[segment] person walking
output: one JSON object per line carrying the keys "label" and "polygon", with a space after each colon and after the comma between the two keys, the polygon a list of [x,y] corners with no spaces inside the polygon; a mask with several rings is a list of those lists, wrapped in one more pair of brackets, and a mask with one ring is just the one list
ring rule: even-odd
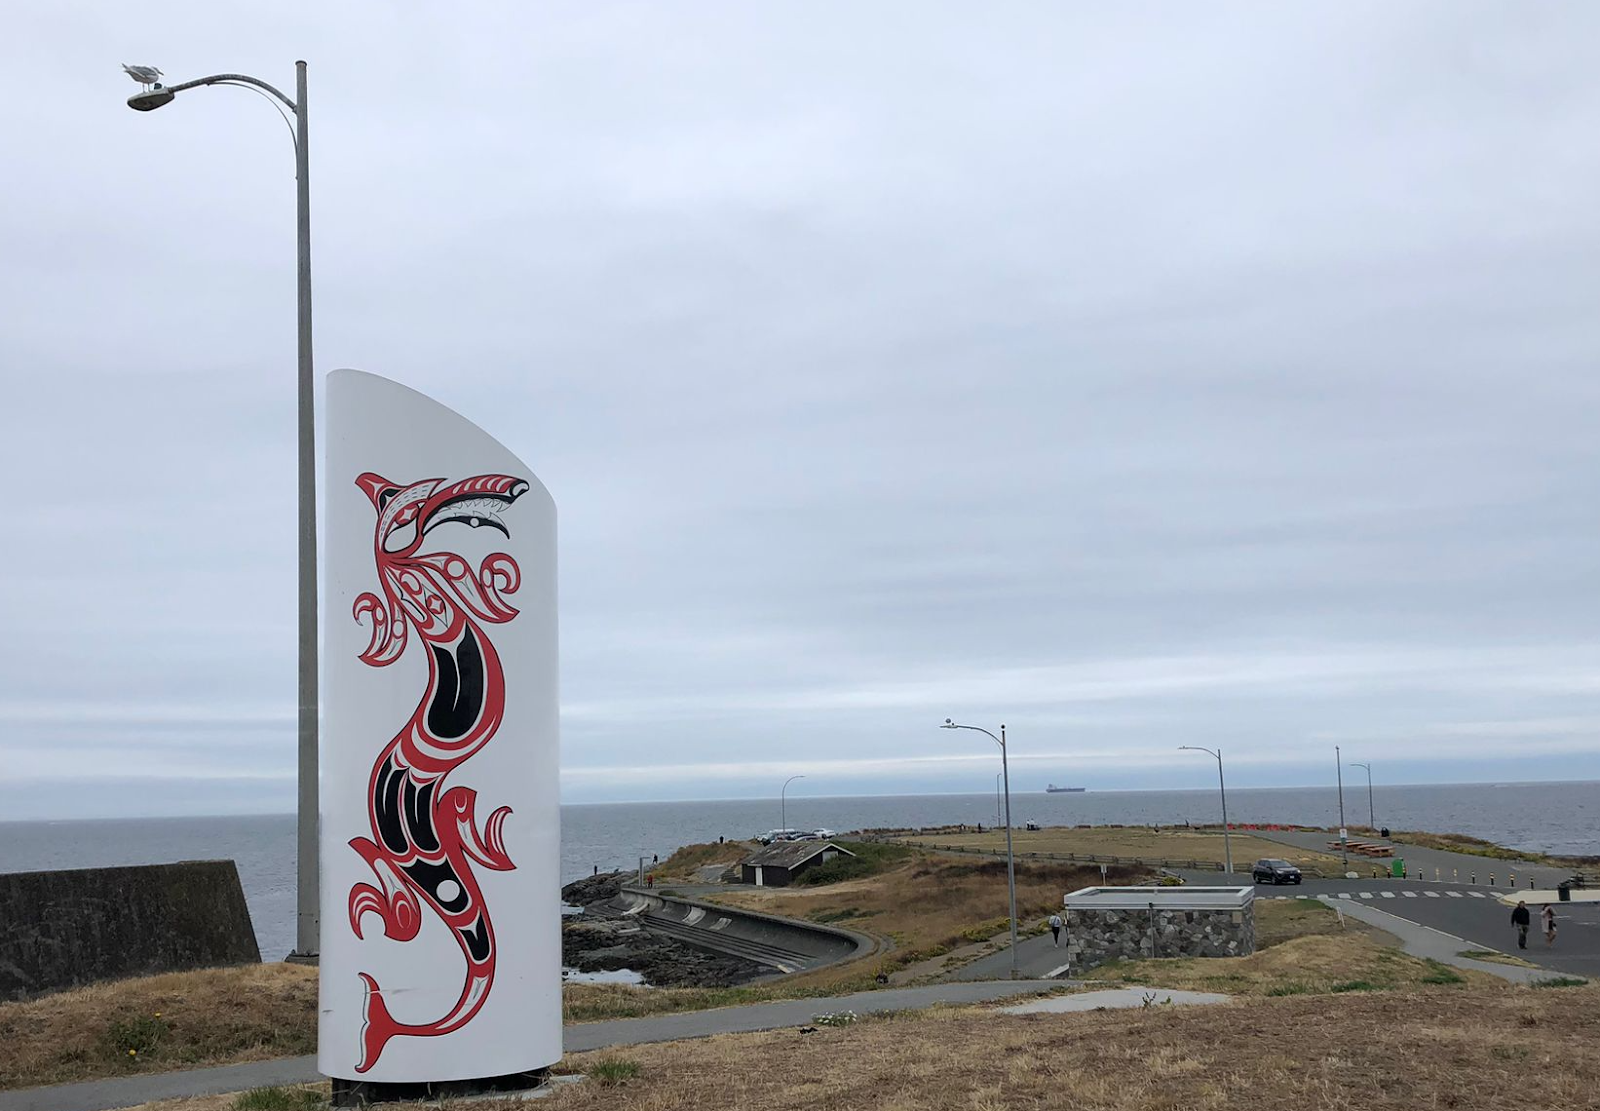
{"label": "person walking", "polygon": [[1541,912],[1541,918],[1547,947],[1552,946],[1556,936],[1556,917],[1553,907],[1549,904],[1545,904]]}
{"label": "person walking", "polygon": [[1525,901],[1519,900],[1512,914],[1511,920],[1518,933],[1518,948],[1527,949],[1527,939],[1531,921],[1531,916]]}
{"label": "person walking", "polygon": [[1053,944],[1059,948],[1059,942],[1060,934],[1063,924],[1063,920],[1059,914],[1052,914],[1048,920],[1048,924],[1051,930],[1053,937]]}

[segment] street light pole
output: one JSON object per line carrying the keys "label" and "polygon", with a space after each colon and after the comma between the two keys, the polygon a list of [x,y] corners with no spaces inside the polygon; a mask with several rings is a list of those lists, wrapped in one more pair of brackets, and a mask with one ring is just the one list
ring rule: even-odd
{"label": "street light pole", "polygon": [[1342,860],[1347,873],[1349,861],[1348,857],[1347,832],[1342,791],[1342,757],[1340,753],[1340,746],[1336,746],[1336,770],[1338,787],[1340,838]]}
{"label": "street light pole", "polygon": [[1376,833],[1377,827],[1375,821],[1375,810],[1373,804],[1372,773],[1370,763],[1352,762],[1351,766],[1363,768],[1366,772],[1369,790],[1369,827]]}
{"label": "street light pole", "polygon": [[789,777],[784,783],[780,792],[780,830],[787,831],[786,818],[786,790],[788,785],[796,779],[806,777],[802,774]]}
{"label": "street light pole", "polygon": [[997,813],[996,826],[1001,825],[1002,804],[1001,799],[1001,785],[1002,773],[996,773],[996,797]]}
{"label": "street light pole", "polygon": [[177,93],[200,86],[223,85],[254,88],[275,98],[293,114],[296,176],[297,383],[298,603],[297,637],[298,649],[297,735],[298,739],[297,893],[296,948],[289,958],[308,962],[315,961],[319,953],[318,764],[317,522],[315,483],[315,433],[310,246],[308,100],[306,62],[296,61],[296,96],[293,100],[267,82],[242,74],[218,74],[170,86],[154,85],[128,99],[131,108],[148,112],[171,102]]}
{"label": "street light pole", "polygon": [[941,728],[954,729],[966,729],[984,733],[999,745],[1002,757],[1002,777],[1005,807],[1004,818],[1006,834],[1008,884],[1010,925],[1011,979],[1018,979],[1018,956],[1017,951],[1018,939],[1014,856],[1009,791],[1009,780],[1005,726],[1001,724],[999,736],[981,727],[956,724],[948,718]]}
{"label": "street light pole", "polygon": [[1224,833],[1226,872],[1232,874],[1234,870],[1231,852],[1231,833],[1227,815],[1225,785],[1222,754],[1220,748],[1214,750],[1201,746],[1179,745],[1180,750],[1191,750],[1205,752],[1215,757],[1218,763],[1219,785],[1221,796],[1222,820]]}

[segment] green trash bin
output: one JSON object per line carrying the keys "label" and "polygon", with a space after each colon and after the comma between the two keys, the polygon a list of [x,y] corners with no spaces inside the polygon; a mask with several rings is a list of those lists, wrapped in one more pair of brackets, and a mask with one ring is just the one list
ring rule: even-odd
{"label": "green trash bin", "polygon": [[1405,864],[1403,859],[1397,858],[1392,861],[1392,876],[1395,878],[1404,878],[1406,873]]}

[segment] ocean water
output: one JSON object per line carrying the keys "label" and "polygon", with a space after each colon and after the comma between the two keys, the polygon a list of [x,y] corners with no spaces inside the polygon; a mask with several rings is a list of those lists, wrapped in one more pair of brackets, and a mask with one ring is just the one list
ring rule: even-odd
{"label": "ocean water", "polygon": [[[264,959],[279,959],[294,946],[295,829],[293,815],[0,823],[0,871],[26,871],[230,858],[237,863]],[[996,822],[997,810],[993,794],[865,797],[790,797],[781,818],[778,799],[572,805],[562,807],[562,875],[564,881],[666,855],[682,844],[744,837],[781,825],[839,830]],[[1464,833],[1528,850],[1587,855],[1600,854],[1600,782],[1388,786],[1375,789],[1372,802],[1377,823],[1395,828]],[[1015,824],[1169,824],[1220,820],[1216,791],[1013,793],[1012,813]],[[1331,788],[1237,788],[1228,793],[1229,817],[1235,823],[1295,823],[1336,826],[1339,818],[1337,793]],[[1369,816],[1365,784],[1344,791],[1347,823],[1364,824]]]}

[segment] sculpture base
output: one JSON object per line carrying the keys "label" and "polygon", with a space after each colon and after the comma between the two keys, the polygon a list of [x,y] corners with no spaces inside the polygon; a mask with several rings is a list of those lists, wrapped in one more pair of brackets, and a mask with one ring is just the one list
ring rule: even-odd
{"label": "sculpture base", "polygon": [[489,1078],[432,1082],[381,1082],[332,1078],[332,1106],[337,1107],[354,1107],[366,1104],[399,1101],[433,1101],[446,1098],[474,1096],[503,1092],[522,1091],[538,1087],[546,1081],[549,1072],[548,1067]]}

